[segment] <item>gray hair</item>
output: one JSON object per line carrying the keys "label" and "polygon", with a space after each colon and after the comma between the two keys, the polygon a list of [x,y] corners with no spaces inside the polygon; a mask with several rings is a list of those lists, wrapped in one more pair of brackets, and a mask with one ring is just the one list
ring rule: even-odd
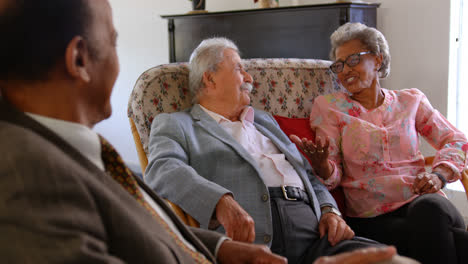
{"label": "gray hair", "polygon": [[226,38],[211,38],[202,41],[196,49],[191,53],[189,64],[189,88],[193,98],[193,104],[199,101],[200,92],[204,87],[203,78],[204,72],[216,72],[218,69],[218,65],[224,60],[224,49],[231,49],[239,53],[238,47],[230,40]]}
{"label": "gray hair", "polygon": [[338,28],[330,37],[331,43],[330,59],[334,61],[336,58],[335,53],[337,48],[349,41],[357,39],[361,41],[372,53],[377,54],[381,54],[383,58],[381,66],[379,70],[379,77],[384,78],[388,76],[390,72],[390,64],[391,58],[388,43],[383,34],[375,28],[369,27],[363,24],[359,23],[346,23]]}

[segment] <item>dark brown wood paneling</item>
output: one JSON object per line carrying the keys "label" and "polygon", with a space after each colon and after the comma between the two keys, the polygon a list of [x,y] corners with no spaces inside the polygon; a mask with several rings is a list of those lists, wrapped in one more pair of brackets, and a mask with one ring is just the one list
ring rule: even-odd
{"label": "dark brown wood paneling", "polygon": [[168,19],[169,39],[169,52],[170,62],[179,62],[188,61],[191,53],[196,46],[204,39],[217,36],[227,37],[235,42],[241,51],[243,58],[306,58],[327,59],[330,47],[329,40],[330,34],[341,25],[347,22],[361,22],[374,27],[376,26],[376,10],[379,4],[367,4],[333,3],[328,4],[266,9],[259,9],[186,15],[169,15],[161,17]]}

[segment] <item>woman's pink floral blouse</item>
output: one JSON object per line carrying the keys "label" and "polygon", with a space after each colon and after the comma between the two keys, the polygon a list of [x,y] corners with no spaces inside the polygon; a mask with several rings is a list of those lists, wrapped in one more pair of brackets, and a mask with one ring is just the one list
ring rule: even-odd
{"label": "woman's pink floral blouse", "polygon": [[460,178],[460,173],[466,165],[466,152],[468,148],[467,140],[463,133],[449,123],[438,111],[433,108],[423,93],[416,89],[409,89],[398,91],[393,91],[382,89],[385,95],[384,103],[376,109],[368,110],[352,99],[346,93],[336,93],[316,98],[311,113],[311,127],[315,129],[318,136],[330,138],[330,152],[329,159],[334,168],[332,176],[323,183],[331,190],[340,184],[343,188],[346,199],[346,215],[353,217],[372,217],[393,211],[417,197],[410,189],[416,175],[424,171],[424,158],[419,149],[418,133],[424,137],[432,146],[438,150],[432,168],[442,164],[454,170],[453,176],[446,180],[453,182]]}

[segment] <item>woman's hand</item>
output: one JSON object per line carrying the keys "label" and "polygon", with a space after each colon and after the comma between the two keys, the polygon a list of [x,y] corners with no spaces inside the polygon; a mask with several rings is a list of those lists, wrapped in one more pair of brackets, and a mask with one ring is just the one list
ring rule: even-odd
{"label": "woman's hand", "polygon": [[329,152],[329,140],[328,136],[324,141],[320,136],[316,140],[316,145],[310,140],[304,138],[301,140],[298,136],[294,135],[290,135],[290,139],[305,153],[310,160],[313,168],[318,173],[320,177],[326,180],[331,176],[331,172],[333,171],[333,167],[329,164],[328,160]]}
{"label": "woman's hand", "polygon": [[425,172],[424,172],[417,175],[412,186],[412,189],[413,193],[418,194],[434,193],[439,191],[443,185],[442,181],[439,179],[437,175],[431,173]]}

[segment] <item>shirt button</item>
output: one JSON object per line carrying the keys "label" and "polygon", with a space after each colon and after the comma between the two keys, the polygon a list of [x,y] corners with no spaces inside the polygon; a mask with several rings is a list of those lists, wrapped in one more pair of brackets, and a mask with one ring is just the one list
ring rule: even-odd
{"label": "shirt button", "polygon": [[268,200],[268,195],[267,194],[263,194],[262,197],[262,201],[267,202]]}
{"label": "shirt button", "polygon": [[271,236],[269,235],[265,235],[264,238],[264,243],[269,243],[271,240]]}

